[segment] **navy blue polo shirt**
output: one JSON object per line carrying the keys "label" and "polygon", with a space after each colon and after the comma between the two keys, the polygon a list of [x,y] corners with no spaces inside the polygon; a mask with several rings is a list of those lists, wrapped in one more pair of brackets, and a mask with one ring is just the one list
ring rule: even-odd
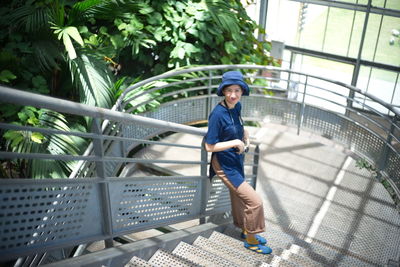
{"label": "navy blue polo shirt", "polygon": [[[232,110],[219,104],[215,107],[209,116],[208,123],[208,130],[205,142],[212,145],[217,143],[236,139],[243,140],[244,130],[240,117],[241,109],[241,104],[239,101]],[[226,150],[212,153],[212,157],[216,156],[221,167],[232,184],[237,188],[245,180],[243,162],[244,164],[244,154],[236,154],[236,148],[231,148]],[[210,163],[209,177],[211,178],[216,174]]]}

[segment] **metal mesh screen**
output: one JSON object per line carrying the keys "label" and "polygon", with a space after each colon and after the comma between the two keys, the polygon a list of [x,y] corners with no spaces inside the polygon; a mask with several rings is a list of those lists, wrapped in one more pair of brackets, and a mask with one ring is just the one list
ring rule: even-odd
{"label": "metal mesh screen", "polygon": [[231,206],[230,205],[230,197],[228,188],[227,188],[219,178],[215,177],[212,180],[211,189],[206,208],[206,214],[209,215],[217,213],[224,212],[228,210],[230,210]]}
{"label": "metal mesh screen", "polygon": [[298,119],[299,104],[294,102],[290,102],[285,99],[280,99],[268,98],[254,96],[244,97],[242,101],[243,103],[242,117],[258,118],[263,119],[266,115],[272,121],[288,124],[297,124]]}
{"label": "metal mesh screen", "polygon": [[201,200],[200,179],[180,178],[163,178],[153,179],[149,177],[148,179],[112,182],[110,185],[111,199],[111,207],[113,219],[114,229],[116,233],[124,231],[131,231],[150,226],[160,225],[164,225],[174,221],[192,218],[199,214]]}
{"label": "metal mesh screen", "polygon": [[92,221],[101,221],[100,210],[100,200],[96,190],[98,185],[87,183],[62,184],[50,183],[34,183],[30,181],[23,184],[3,184],[0,189],[1,200],[0,223],[1,235],[0,256],[15,253],[20,249],[34,249],[40,247],[53,245],[62,242],[71,241],[96,236],[102,234],[101,224],[93,224]]}
{"label": "metal mesh screen", "polygon": [[206,117],[207,107],[207,98],[191,98],[167,103],[161,106],[155,111],[149,112],[144,114],[144,116],[153,118],[172,122],[181,123],[185,124],[190,122],[204,120],[207,116]]}
{"label": "metal mesh screen", "polygon": [[363,155],[364,155],[372,160],[376,163],[378,163],[380,158],[382,155],[383,149],[385,145],[384,141],[374,134],[358,125],[353,123],[349,125],[349,131],[351,134],[351,142],[350,140],[352,150],[356,151]]}
{"label": "metal mesh screen", "polygon": [[400,187],[400,156],[391,149],[389,149],[388,155],[388,159],[386,164],[386,168],[385,170],[389,177],[393,178],[392,179],[396,184],[399,189]]}
{"label": "metal mesh screen", "polygon": [[302,126],[303,127],[313,131],[313,132],[318,133],[327,138],[336,140],[344,144],[348,144],[351,137],[352,132],[348,130],[349,126],[349,121],[346,119],[332,112],[326,111],[319,108],[314,107],[310,106],[305,106],[304,113],[304,118]]}

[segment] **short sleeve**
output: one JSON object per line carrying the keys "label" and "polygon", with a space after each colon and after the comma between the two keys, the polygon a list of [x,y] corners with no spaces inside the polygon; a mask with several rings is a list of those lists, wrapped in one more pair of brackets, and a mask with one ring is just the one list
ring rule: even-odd
{"label": "short sleeve", "polygon": [[212,145],[217,143],[221,141],[220,140],[219,132],[221,124],[219,116],[217,116],[214,112],[210,114],[208,124],[208,130],[205,141],[208,144],[212,144]]}

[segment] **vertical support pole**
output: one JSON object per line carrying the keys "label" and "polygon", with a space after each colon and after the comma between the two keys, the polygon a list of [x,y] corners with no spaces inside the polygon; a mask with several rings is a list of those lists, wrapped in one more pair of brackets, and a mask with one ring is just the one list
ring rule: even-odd
{"label": "vertical support pole", "polygon": [[[265,29],[266,27],[267,12],[268,6],[268,0],[261,0],[260,2],[260,6],[259,11],[260,9],[259,20],[259,24],[261,28]],[[265,37],[265,34],[259,32],[258,37],[258,41],[260,42],[264,41]]]}
{"label": "vertical support pole", "polygon": [[257,179],[258,170],[259,162],[259,156],[260,152],[259,148],[259,144],[257,144],[254,151],[253,164],[254,164],[252,169],[252,173],[254,177],[253,180],[253,188],[256,189]]}
{"label": "vertical support pole", "polygon": [[208,159],[208,155],[206,150],[205,149],[205,138],[203,138],[201,148],[201,161],[200,176],[202,177],[201,184],[201,196],[200,213],[201,217],[200,218],[200,224],[204,224],[206,222],[205,215],[206,208],[209,195],[210,191],[209,183],[207,175]]}
{"label": "vertical support pole", "polygon": [[212,79],[212,71],[210,70],[208,71],[209,75],[208,84],[207,96],[206,109],[207,107],[206,114],[206,119],[208,119],[208,117],[211,111],[211,91],[212,81],[211,83]]}
{"label": "vertical support pole", "polygon": [[299,135],[301,126],[303,122],[305,109],[305,98],[307,87],[308,79],[308,75],[306,75],[306,81],[305,81],[303,94],[301,106],[299,110],[298,116],[298,120],[297,135]]}
{"label": "vertical support pole", "polygon": [[[362,34],[361,37],[360,44],[356,61],[355,68],[353,72],[351,84],[352,86],[356,87],[359,74],[361,65],[362,49],[363,51],[364,42],[366,34],[370,11],[371,9],[371,4],[372,0],[368,0],[367,9],[366,14],[365,12],[365,17]],[[349,93],[349,98],[347,101],[347,106],[348,108],[352,108],[353,100],[355,96],[355,92],[351,89]],[[349,112],[347,108],[345,113],[346,117],[349,117]]]}
{"label": "vertical support pole", "polygon": [[[95,162],[95,168],[97,176],[105,181],[104,183],[100,183],[101,205],[102,212],[103,216],[103,231],[105,235],[111,237],[104,240],[106,248],[113,247],[113,239],[111,238],[113,230],[112,229],[112,224],[111,207],[109,191],[109,185],[107,181],[105,166],[103,159],[104,155],[103,138],[93,138],[93,144],[94,154],[99,160]],[[102,136],[101,124],[99,119],[95,118],[93,121],[92,132],[101,136]]]}

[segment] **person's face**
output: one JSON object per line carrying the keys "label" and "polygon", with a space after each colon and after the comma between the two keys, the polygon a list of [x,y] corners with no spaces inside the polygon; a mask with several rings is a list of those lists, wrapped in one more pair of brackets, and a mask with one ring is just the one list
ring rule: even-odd
{"label": "person's face", "polygon": [[234,106],[235,105],[239,102],[242,95],[242,88],[238,85],[229,85],[223,89],[223,93],[225,97],[225,99],[228,103],[229,104]]}

